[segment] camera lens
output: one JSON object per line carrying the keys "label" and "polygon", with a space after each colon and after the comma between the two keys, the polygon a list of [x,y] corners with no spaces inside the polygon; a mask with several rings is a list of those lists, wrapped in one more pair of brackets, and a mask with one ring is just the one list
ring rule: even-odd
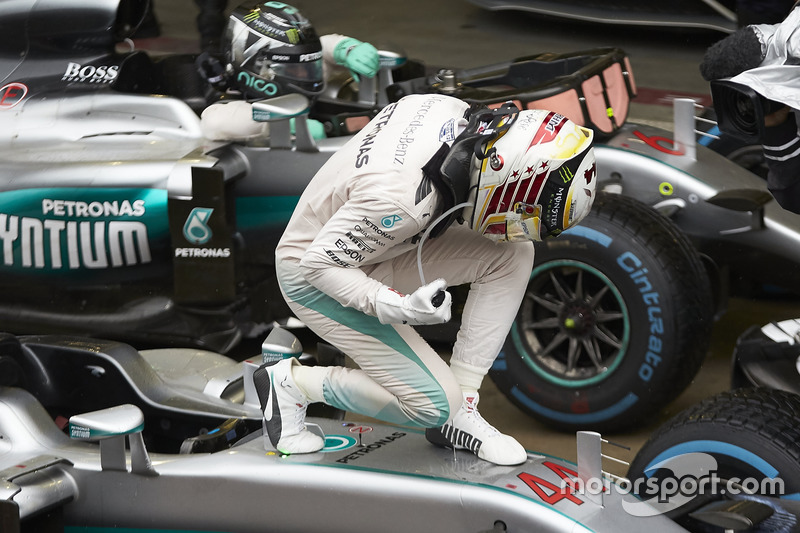
{"label": "camera lens", "polygon": [[749,135],[756,134],[758,130],[757,115],[753,102],[748,95],[741,93],[732,93],[730,96],[732,100],[730,104],[732,112],[730,115],[733,125],[744,133]]}
{"label": "camera lens", "polygon": [[711,89],[719,127],[723,132],[755,142],[759,140],[763,131],[764,111],[762,105],[763,97],[747,86],[725,80],[716,80],[711,82]]}

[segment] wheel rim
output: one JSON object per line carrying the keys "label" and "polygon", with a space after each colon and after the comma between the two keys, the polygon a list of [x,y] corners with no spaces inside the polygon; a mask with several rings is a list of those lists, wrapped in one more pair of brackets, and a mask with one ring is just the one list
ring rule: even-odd
{"label": "wheel rim", "polygon": [[630,322],[627,308],[616,286],[600,271],[582,262],[567,260],[547,262],[535,268],[512,331],[512,338],[525,364],[545,380],[562,387],[577,388],[595,384],[608,378],[621,363],[627,350],[630,332]]}

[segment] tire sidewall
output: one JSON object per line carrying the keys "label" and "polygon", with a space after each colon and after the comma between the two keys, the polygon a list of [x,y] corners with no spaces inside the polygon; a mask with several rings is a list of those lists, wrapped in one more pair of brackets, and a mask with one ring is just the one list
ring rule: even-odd
{"label": "tire sidewall", "polygon": [[[703,453],[713,456],[717,463],[716,477],[726,480],[735,478],[746,489],[770,496],[797,498],[800,493],[800,444],[797,437],[800,426],[800,396],[785,392],[759,388],[721,393],[681,412],[655,431],[651,437],[639,451],[630,466],[628,477],[633,482],[644,478],[670,476],[669,472],[656,472],[656,465],[690,453]],[[780,481],[782,493],[770,493],[772,481]],[[755,489],[763,481],[763,490]]]}
{"label": "tire sidewall", "polygon": [[773,440],[768,440],[759,435],[740,428],[735,430],[719,425],[708,424],[701,426],[683,427],[647,450],[647,457],[637,458],[636,472],[645,472],[654,465],[685,454],[702,453],[713,456],[717,463],[716,477],[725,480],[733,479],[738,483],[745,482],[745,489],[753,490],[753,480],[759,482],[765,479],[779,478],[783,481],[784,492],[788,494],[800,494],[800,466],[790,457],[775,446]]}

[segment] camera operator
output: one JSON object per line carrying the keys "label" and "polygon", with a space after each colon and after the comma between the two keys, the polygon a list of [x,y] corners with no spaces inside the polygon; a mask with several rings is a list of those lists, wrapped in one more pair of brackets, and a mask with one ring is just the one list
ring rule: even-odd
{"label": "camera operator", "polygon": [[726,79],[753,89],[770,103],[769,108],[764,113],[764,121],[760,139],[768,169],[767,185],[771,193],[781,206],[800,215],[800,135],[796,116],[800,108],[800,2],[795,2],[793,9],[781,23],[752,25],[746,26],[715,44],[707,50],[700,68],[701,73],[707,81]]}
{"label": "camera operator", "polygon": [[767,183],[769,190],[781,206],[790,211],[800,214],[800,139],[795,118],[795,114],[790,107],[786,106],[765,117],[765,134],[762,146],[768,168]]}

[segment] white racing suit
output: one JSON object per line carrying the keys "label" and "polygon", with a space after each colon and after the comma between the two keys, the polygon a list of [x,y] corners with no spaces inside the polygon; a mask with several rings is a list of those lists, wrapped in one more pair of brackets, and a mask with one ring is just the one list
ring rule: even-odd
{"label": "white racing suit", "polygon": [[[391,422],[421,427],[438,427],[444,424],[462,403],[462,390],[453,372],[411,326],[399,324],[382,325],[376,317],[376,293],[384,284],[408,295],[423,284],[418,271],[416,249],[419,236],[441,213],[439,192],[423,174],[422,168],[445,142],[452,143],[469,105],[444,95],[413,95],[388,106],[321,168],[301,197],[275,253],[279,284],[293,312],[313,331],[353,359],[360,369],[330,368],[317,391],[310,392],[312,401],[322,401],[338,408]],[[496,358],[518,310],[533,264],[533,243],[495,243],[463,225],[454,224],[438,237],[425,240],[421,255],[425,281],[443,278],[451,285],[471,284],[450,364],[484,377]]]}

